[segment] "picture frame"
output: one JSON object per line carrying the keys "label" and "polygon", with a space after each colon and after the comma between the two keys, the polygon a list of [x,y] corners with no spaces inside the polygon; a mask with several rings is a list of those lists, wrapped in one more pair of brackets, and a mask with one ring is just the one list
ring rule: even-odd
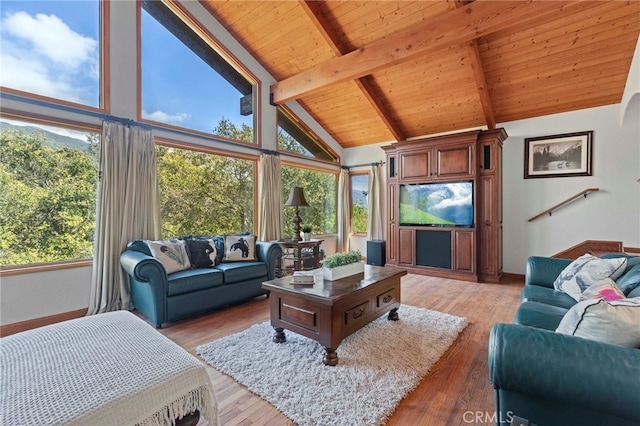
{"label": "picture frame", "polygon": [[537,137],[525,138],[524,179],[536,178],[587,176],[592,176],[592,165],[593,131],[580,132]]}

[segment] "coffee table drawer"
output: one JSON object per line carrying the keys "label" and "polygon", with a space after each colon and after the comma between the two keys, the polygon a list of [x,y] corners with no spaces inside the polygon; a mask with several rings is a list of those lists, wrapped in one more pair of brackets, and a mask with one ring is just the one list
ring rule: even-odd
{"label": "coffee table drawer", "polygon": [[357,325],[360,323],[366,323],[370,312],[370,305],[368,300],[352,308],[345,311],[344,320],[345,326],[350,327]]}
{"label": "coffee table drawer", "polygon": [[392,288],[388,289],[382,293],[378,294],[376,298],[376,310],[383,309],[392,304],[399,303],[399,292],[397,286]]}

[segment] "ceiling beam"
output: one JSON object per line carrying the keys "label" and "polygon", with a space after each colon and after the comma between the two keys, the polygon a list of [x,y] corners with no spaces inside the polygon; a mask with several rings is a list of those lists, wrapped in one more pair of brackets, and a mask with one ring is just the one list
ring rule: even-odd
{"label": "ceiling beam", "polygon": [[[321,6],[322,3],[315,0],[299,0],[300,4],[316,28],[338,57],[348,53],[352,50],[344,44],[335,34],[331,29],[331,25],[324,12]],[[396,140],[404,140],[405,137],[402,131],[394,122],[390,120],[391,115],[380,99],[380,95],[376,96],[376,91],[372,82],[368,76],[364,76],[355,80],[357,85],[371,105],[379,117]]]}
{"label": "ceiling beam", "polygon": [[[483,113],[488,129],[494,129],[496,125],[491,99],[488,90],[485,73],[481,57],[479,52],[477,39],[473,39],[466,44],[469,61],[469,65],[471,66],[479,96]],[[471,0],[454,0],[457,8],[463,7],[471,3]]]}
{"label": "ceiling beam", "polygon": [[330,59],[313,68],[301,72],[272,85],[270,89],[274,103],[284,103],[317,91],[331,84],[356,79],[409,59],[415,56],[430,53],[454,44],[461,44],[509,27],[520,26],[528,22],[548,16],[560,16],[566,8],[577,2],[567,1],[490,1],[472,3],[411,26],[350,52],[345,55]]}
{"label": "ceiling beam", "polygon": [[483,112],[488,129],[495,129],[496,123],[491,100],[488,90],[485,73],[483,67],[482,61],[478,50],[477,39],[474,39],[467,43],[467,49],[470,65],[472,69],[476,84]]}

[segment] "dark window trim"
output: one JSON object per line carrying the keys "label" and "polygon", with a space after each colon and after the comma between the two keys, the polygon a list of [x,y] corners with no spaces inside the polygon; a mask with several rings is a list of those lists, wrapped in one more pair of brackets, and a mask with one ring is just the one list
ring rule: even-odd
{"label": "dark window trim", "polygon": [[141,3],[144,10],[148,13],[205,62],[208,65],[219,74],[237,90],[244,95],[253,93],[253,84],[250,82],[240,73],[221,55],[217,52],[179,17],[168,7],[162,1],[152,0],[143,0]]}
{"label": "dark window trim", "polygon": [[[314,159],[322,160],[334,163],[339,162],[339,156],[330,149],[319,137],[303,124],[301,120],[287,108],[283,106],[277,106],[277,124],[278,129],[282,128],[285,131],[313,155]],[[278,151],[293,154],[302,154],[294,153],[278,148]],[[305,159],[310,157],[302,155]]]}

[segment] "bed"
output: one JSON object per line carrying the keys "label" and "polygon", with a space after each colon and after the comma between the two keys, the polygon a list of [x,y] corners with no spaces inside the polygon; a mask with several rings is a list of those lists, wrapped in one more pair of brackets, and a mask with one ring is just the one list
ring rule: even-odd
{"label": "bed", "polygon": [[199,425],[215,425],[219,424],[216,400],[206,368],[200,361],[130,312],[118,311],[76,319],[15,334],[0,339],[0,415],[2,425],[144,425],[170,425],[199,414]]}

